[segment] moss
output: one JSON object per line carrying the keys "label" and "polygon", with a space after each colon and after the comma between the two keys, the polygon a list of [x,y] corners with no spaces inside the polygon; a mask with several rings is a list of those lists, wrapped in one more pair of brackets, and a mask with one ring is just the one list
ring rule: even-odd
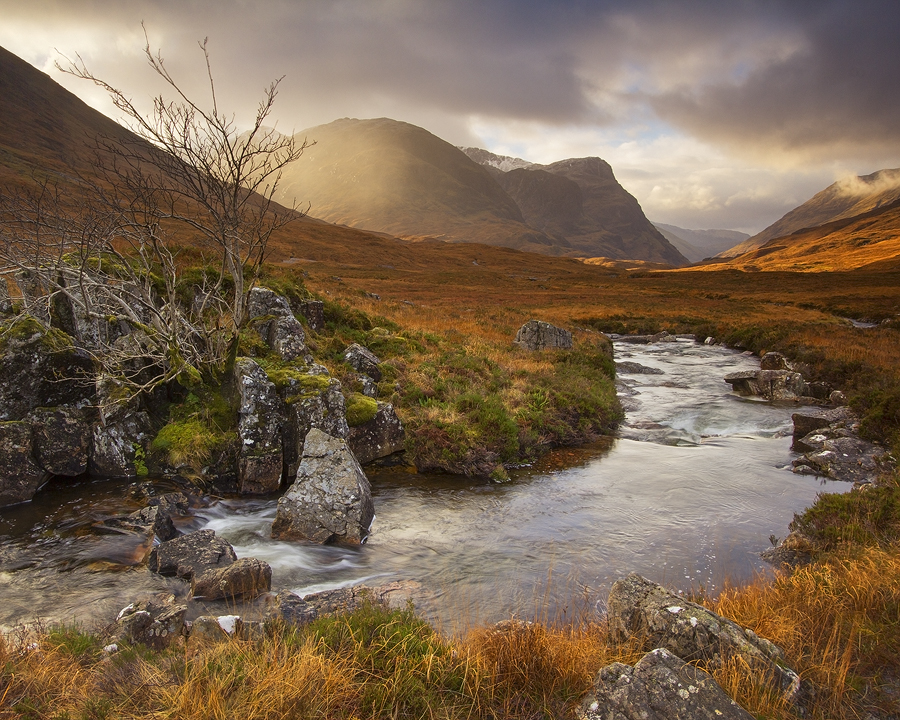
{"label": "moss", "polygon": [[349,427],[358,426],[370,421],[376,416],[377,410],[377,401],[359,393],[354,393],[347,399],[346,408],[346,416]]}
{"label": "moss", "polygon": [[0,351],[5,351],[10,341],[18,343],[25,343],[36,339],[42,349],[52,353],[68,352],[74,348],[73,340],[68,334],[56,328],[48,328],[32,316],[24,316],[4,326],[0,332]]}
{"label": "moss", "polygon": [[203,386],[189,393],[183,402],[169,407],[169,420],[159,431],[151,444],[151,450],[165,457],[169,464],[176,466],[187,464],[197,468],[208,462],[214,452],[221,449],[236,437],[237,410],[219,387]]}

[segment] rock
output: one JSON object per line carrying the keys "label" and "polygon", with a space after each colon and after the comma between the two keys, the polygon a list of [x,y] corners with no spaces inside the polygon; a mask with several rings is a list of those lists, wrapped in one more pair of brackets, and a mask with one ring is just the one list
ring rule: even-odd
{"label": "rock", "polygon": [[382,381],[382,373],[379,366],[382,361],[367,348],[355,343],[347,347],[343,355],[343,360],[357,371],[370,377],[376,382]]}
{"label": "rock", "polygon": [[237,358],[234,368],[234,381],[239,399],[238,433],[240,444],[238,463],[238,480],[240,494],[263,494],[277,491],[280,486],[283,468],[282,457],[282,435],[283,421],[281,413],[282,403],[273,384],[259,365],[249,358]]}
{"label": "rock", "polygon": [[650,335],[622,335],[617,337],[618,341],[623,343],[638,344],[650,344],[662,342],[677,342],[679,338],[675,335],[670,335],[666,330],[662,332]]}
{"label": "rock", "polygon": [[831,410],[808,410],[792,414],[793,428],[793,440],[792,449],[798,452],[807,452],[817,448],[802,444],[802,438],[818,430],[826,428],[835,423],[844,423],[855,419],[847,408],[836,408]]}
{"label": "rock", "polygon": [[13,280],[20,292],[25,312],[49,326],[50,318],[50,294],[43,278],[38,273],[34,273],[27,270],[21,270],[15,273]]}
{"label": "rock", "polygon": [[93,400],[95,392],[93,361],[85,351],[75,348],[71,338],[58,330],[45,328],[33,318],[26,317],[7,327],[0,341],[0,421],[22,420],[36,407],[56,407],[81,403]]}
{"label": "rock", "polygon": [[359,425],[350,428],[347,440],[350,447],[360,464],[365,464],[403,450],[405,446],[405,430],[392,405],[388,403],[378,402],[378,408],[373,419]]}
{"label": "rock", "polygon": [[835,390],[829,395],[829,400],[830,404],[837,406],[842,406],[846,405],[847,401],[846,395],[841,391]]}
{"label": "rock", "polygon": [[373,379],[366,375],[360,374],[357,379],[361,386],[361,393],[366,396],[372,398],[377,398],[378,392],[377,384]]}
{"label": "rock", "polygon": [[149,535],[151,533],[162,542],[176,538],[178,533],[169,514],[157,507],[148,506],[127,516],[119,518],[112,518],[104,522],[104,526],[122,528],[130,531],[143,532]]}
{"label": "rock", "polygon": [[326,543],[358,544],[365,541],[374,515],[374,508],[368,479],[345,441],[328,435],[314,427],[308,432],[295,481],[278,503],[276,518],[272,528],[272,537],[278,539],[295,539]]}
{"label": "rock", "polygon": [[316,332],[320,331],[325,328],[324,311],[324,305],[322,301],[314,300],[301,300],[294,304],[293,309],[305,318],[310,329]]}
{"label": "rock", "polygon": [[144,411],[131,413],[125,412],[114,421],[107,424],[98,423],[93,426],[91,433],[91,450],[88,466],[90,474],[97,477],[120,478],[130,478],[146,473],[138,464],[139,454],[143,453],[151,425],[149,417]]}
{"label": "rock", "polygon": [[772,565],[793,568],[808,564],[812,558],[813,545],[807,537],[796,531],[791,533],[775,547],[769,548],[759,554],[761,558]]}
{"label": "rock", "polygon": [[283,435],[285,476],[295,479],[306,436],[312,428],[316,428],[333,437],[346,438],[349,433],[346,417],[346,405],[340,382],[325,375],[310,375],[309,382],[296,387],[290,386],[284,391],[287,401],[286,420]]}
{"label": "rock", "polygon": [[243,619],[233,614],[224,616],[199,616],[191,624],[189,636],[189,640],[192,644],[197,643],[214,643],[223,641],[233,637],[240,637],[243,633]]}
{"label": "rock", "polygon": [[618,374],[639,374],[662,375],[665,373],[662,369],[645,366],[636,362],[628,361],[616,362],[616,370]]}
{"label": "rock", "polygon": [[208,601],[223,599],[252,599],[270,590],[272,571],[268,564],[255,558],[242,558],[222,568],[209,569],[200,574],[195,573],[191,581],[191,593],[193,597],[201,597]]}
{"label": "rock", "polygon": [[31,500],[39,487],[49,479],[49,474],[36,463],[32,453],[32,430],[28,422],[0,422],[0,507],[11,505]]}
{"label": "rock", "polygon": [[514,342],[525,350],[534,351],[550,348],[571,349],[573,345],[572,333],[546,322],[535,320],[529,320],[518,331]]}
{"label": "rock", "polygon": [[0,314],[7,315],[12,313],[13,305],[9,291],[9,287],[6,278],[0,278]]}
{"label": "rock", "polygon": [[887,466],[889,460],[883,448],[861,439],[838,425],[832,425],[827,428],[817,430],[805,436],[795,444],[800,448],[808,448],[802,456],[792,462],[794,468],[809,467],[813,469],[817,475],[850,482],[869,482],[875,480]]}
{"label": "rock", "polygon": [[738,656],[750,667],[771,674],[776,679],[778,688],[793,700],[799,690],[799,678],[794,671],[786,667],[783,651],[770,642],[701,606],[690,602],[633,572],[613,584],[608,599],[608,621],[611,640],[621,643],[633,638],[643,639],[642,646],[646,648],[664,648],[686,661],[704,660],[711,668],[719,667],[730,658]]}
{"label": "rock", "polygon": [[602,668],[595,681],[593,694],[585,699],[576,716],[584,720],[751,720],[752,716],[727,695],[709,674],[687,663],[664,649],[655,649],[646,655],[633,667],[618,662]]}
{"label": "rock", "polygon": [[292,593],[283,591],[268,599],[265,620],[266,624],[279,623],[292,627],[303,627],[319,617],[318,609],[312,604]]}
{"label": "rock", "polygon": [[782,353],[776,352],[766,352],[760,360],[760,370],[790,370],[792,369],[787,359]]}
{"label": "rock", "polygon": [[169,646],[182,634],[188,606],[174,603],[174,596],[169,596],[161,601],[143,601],[130,604],[119,613],[113,632],[113,640],[126,640],[133,643],[140,643],[156,649],[162,649]]}
{"label": "rock", "polygon": [[807,395],[807,385],[799,373],[786,370],[761,370],[757,371],[743,371],[726,375],[724,381],[732,385],[734,391],[741,395],[748,396],[753,395],[763,397],[768,400],[799,400]]}
{"label": "rock", "polygon": [[190,502],[187,496],[181,492],[171,492],[155,497],[148,498],[148,505],[152,507],[158,507],[166,514],[170,516],[185,516],[189,514]]}
{"label": "rock", "polygon": [[33,428],[34,456],[38,464],[51,475],[75,477],[87,473],[90,447],[91,428],[86,417],[86,411],[80,406],[64,405],[54,408],[37,408],[30,413],[27,419]]}
{"label": "rock", "polygon": [[293,360],[301,356],[306,352],[305,333],[301,324],[294,316],[287,299],[266,288],[255,287],[251,291],[248,298],[248,317],[252,320],[262,317],[262,321],[252,323],[265,342],[284,360]]}
{"label": "rock", "polygon": [[201,574],[211,569],[223,568],[235,562],[237,558],[231,544],[217,536],[213,530],[206,529],[196,531],[161,543],[152,550],[148,559],[148,566],[151,571],[161,575],[174,576],[189,580],[196,574]]}

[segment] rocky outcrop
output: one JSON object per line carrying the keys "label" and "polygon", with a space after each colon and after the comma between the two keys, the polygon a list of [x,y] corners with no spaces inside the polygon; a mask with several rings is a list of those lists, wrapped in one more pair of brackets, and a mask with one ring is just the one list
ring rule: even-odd
{"label": "rocky outcrop", "polygon": [[738,657],[750,667],[773,676],[777,687],[791,699],[797,695],[800,681],[796,673],[786,666],[783,651],[770,642],[701,606],[690,602],[637,574],[633,573],[614,583],[608,597],[608,619],[610,635],[614,642],[624,642],[632,638],[637,638],[645,649],[664,648],[687,662],[703,660],[709,668],[719,667],[730,658]]}
{"label": "rocky outcrop", "polygon": [[376,382],[382,381],[382,373],[379,367],[381,363],[380,359],[367,348],[356,343],[353,343],[345,349],[343,356],[344,361],[357,371],[366,375]]}
{"label": "rocky outcrop", "polygon": [[535,351],[551,348],[569,349],[573,347],[572,333],[546,322],[535,320],[529,320],[518,330],[514,343],[526,350]]}
{"label": "rocky outcrop", "polygon": [[662,369],[645,366],[633,361],[622,361],[616,363],[616,370],[617,374],[637,374],[660,375],[665,374]]}
{"label": "rocky outcrop", "polygon": [[204,529],[196,531],[161,543],[152,550],[148,559],[148,569],[161,575],[174,576],[189,580],[196,574],[202,574],[206,571],[226,567],[234,563],[237,558],[232,546],[225,540],[217,536],[213,530]]}
{"label": "rocky outcrop", "polygon": [[284,591],[268,598],[266,605],[265,624],[279,623],[292,627],[303,627],[319,617],[319,612],[316,606],[293,593]]}
{"label": "rocky outcrop", "polygon": [[259,365],[249,358],[238,358],[234,367],[234,382],[239,401],[238,433],[240,444],[238,463],[238,477],[239,491],[243,494],[263,494],[277,491],[280,486],[283,468],[282,453],[282,433],[283,423],[280,399],[274,385]]}
{"label": "rocky outcrop", "polygon": [[295,317],[286,299],[269,289],[257,287],[252,289],[248,298],[248,315],[257,331],[270,348],[284,360],[293,360],[301,356],[306,352],[305,335],[302,325]]}
{"label": "rocky outcrop", "polygon": [[135,602],[122,609],[118,615],[111,634],[114,640],[143,644],[158,650],[170,646],[182,633],[187,609],[186,605],[174,603],[174,597],[170,596],[164,599]]}
{"label": "rocky outcrop", "polygon": [[648,653],[633,667],[618,662],[602,668],[595,681],[593,691],[583,702],[576,716],[582,720],[695,720],[752,720],[752,716],[727,695],[709,674],[659,647]]}
{"label": "rocky outcrop", "polygon": [[32,425],[34,441],[34,456],[38,464],[48,473],[58,476],[74,477],[87,472],[90,449],[91,428],[85,409],[79,405],[63,405],[53,408],[37,408],[28,415],[28,422]]}
{"label": "rocky outcrop", "polygon": [[805,448],[809,448],[802,456],[792,461],[793,471],[799,474],[811,474],[856,483],[866,483],[875,481],[881,473],[888,469],[889,458],[883,448],[860,438],[842,427],[830,427],[815,431],[803,437],[798,444]]}
{"label": "rocky outcrop", "polygon": [[368,479],[345,441],[313,428],[307,435],[296,479],[283,497],[279,499],[276,517],[272,529],[272,537],[278,539],[295,539],[326,543],[358,544],[365,541],[374,515],[374,508]]}
{"label": "rocky outcrop", "polygon": [[270,590],[272,571],[268,564],[255,558],[242,558],[224,567],[209,569],[200,574],[195,572],[191,580],[191,593],[194,598],[200,597],[208,601],[224,599],[252,599]]}
{"label": "rocky outcrop", "polygon": [[58,330],[45,328],[33,318],[26,317],[8,328],[0,341],[0,421],[22,420],[34,409],[40,407],[50,408],[66,405],[73,405],[93,398],[95,391],[93,362],[85,351],[75,348],[72,339]]}
{"label": "rocky outcrop", "polygon": [[39,487],[49,478],[49,474],[36,463],[32,450],[32,428],[27,422],[0,422],[0,507],[27,501],[31,499]]}
{"label": "rocky outcrop", "polygon": [[388,403],[378,402],[375,417],[368,421],[349,429],[348,443],[359,463],[365,464],[403,450],[405,445],[405,430],[392,405]]}
{"label": "rocky outcrop", "polygon": [[737,393],[744,396],[759,396],[771,401],[788,400],[801,400],[807,397],[811,403],[815,401],[807,393],[807,385],[800,373],[787,370],[755,370],[732,373],[725,376],[724,381],[732,385],[733,390]]}
{"label": "rocky outcrop", "polygon": [[283,435],[283,441],[285,477],[295,479],[306,436],[312,428],[316,428],[333,437],[346,438],[349,433],[346,417],[346,405],[339,381],[326,375],[310,375],[302,382],[293,380],[282,393],[286,399],[286,417]]}

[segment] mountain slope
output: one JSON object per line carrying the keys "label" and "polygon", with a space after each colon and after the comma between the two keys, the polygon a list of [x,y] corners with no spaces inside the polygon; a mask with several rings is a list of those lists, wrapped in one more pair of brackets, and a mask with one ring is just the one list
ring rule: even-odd
{"label": "mountain slope", "polygon": [[[527,223],[549,235],[570,249],[568,254],[585,257],[607,257],[615,259],[631,259],[685,266],[689,262],[647,219],[636,200],[617,181],[609,164],[597,157],[567,159],[548,165],[529,164],[521,159],[495,155],[482,149],[464,148],[465,153],[481,164],[493,170],[496,180],[518,204]],[[504,166],[513,168],[503,173]]]}
{"label": "mountain slope", "polygon": [[564,254],[546,235],[527,226],[518,207],[488,172],[456,148],[423,129],[407,123],[383,118],[371,120],[342,119],[306,130],[297,134],[317,143],[284,172],[281,198],[288,199],[295,196],[310,204],[310,213],[327,221],[412,239],[434,238],[455,242],[477,242],[555,254]]}
{"label": "mountain slope", "polygon": [[697,230],[681,228],[676,226],[655,222],[654,226],[660,231],[667,240],[692,262],[696,262],[714,256],[731,248],[749,238],[748,234],[737,231],[722,229]]}
{"label": "mountain slope", "polygon": [[868,175],[846,178],[833,184],[785,215],[779,220],[748,240],[720,254],[722,258],[734,257],[763,246],[772,239],[789,235],[799,230],[814,227],[837,220],[854,217],[886,205],[900,199],[900,169],[884,169]]}

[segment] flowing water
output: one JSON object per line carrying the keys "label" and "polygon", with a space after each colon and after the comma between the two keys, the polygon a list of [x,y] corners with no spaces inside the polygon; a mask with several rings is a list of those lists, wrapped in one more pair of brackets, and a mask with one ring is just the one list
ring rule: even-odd
{"label": "flowing water", "polygon": [[[226,499],[198,509],[181,529],[213,528],[233,544],[239,557],[254,555],[273,567],[273,587],[304,593],[365,582],[372,585],[407,580],[417,609],[444,626],[495,621],[512,615],[556,617],[600,605],[614,579],[632,570],[679,589],[716,591],[726,580],[740,581],[766,569],[757,554],[768,546],[770,535],[783,536],[794,513],[811,504],[819,491],[844,492],[849,486],[790,473],[791,407],[739,398],[721,378],[728,373],[758,367],[758,360],[721,348],[684,341],[646,345],[615,344],[617,361],[635,362],[658,373],[620,373],[620,395],[628,417],[618,436],[585,448],[556,450],[533,467],[514,471],[508,483],[380,469],[369,471],[377,515],[368,544],[358,548],[320,547],[269,539],[276,499]],[[142,591],[167,590],[184,595],[182,581],[162,579],[130,564],[145,551],[138,536],[96,534],[98,519],[137,508],[109,483],[85,483],[43,491],[33,503],[0,512],[0,625],[40,618],[108,617]]]}

